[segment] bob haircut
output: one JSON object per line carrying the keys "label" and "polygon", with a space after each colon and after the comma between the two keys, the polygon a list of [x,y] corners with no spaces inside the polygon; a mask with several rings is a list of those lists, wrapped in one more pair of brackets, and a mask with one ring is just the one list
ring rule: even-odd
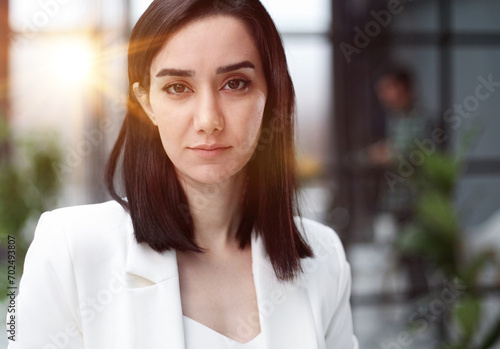
{"label": "bob haircut", "polygon": [[[112,197],[130,213],[138,243],[146,243],[154,250],[160,252],[172,249],[200,253],[205,251],[194,242],[194,225],[189,209],[187,198],[175,172],[174,166],[166,154],[161,142],[158,130],[143,111],[132,90],[133,83],[138,82],[148,92],[150,87],[150,67],[154,58],[172,35],[182,27],[193,21],[215,15],[232,16],[244,22],[260,53],[268,88],[268,95],[263,117],[260,139],[252,158],[247,165],[247,185],[242,199],[243,217],[236,235],[241,249],[250,243],[252,230],[260,235],[277,277],[281,281],[293,280],[301,270],[300,259],[313,256],[312,250],[299,232],[294,220],[294,212],[297,212],[293,121],[295,104],[294,88],[289,74],[281,38],[270,16],[258,0],[155,0],[137,22],[131,34],[128,57],[129,90],[127,112],[119,134],[108,161],[105,177],[106,185]],[[122,156],[122,179],[127,199],[121,198],[115,187],[114,180],[117,168]],[[208,202],[213,194],[208,192],[204,200]]]}

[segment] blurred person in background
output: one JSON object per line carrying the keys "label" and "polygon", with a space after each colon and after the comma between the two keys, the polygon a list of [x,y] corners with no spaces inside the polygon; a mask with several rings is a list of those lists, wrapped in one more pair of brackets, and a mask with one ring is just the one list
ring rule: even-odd
{"label": "blurred person in background", "polygon": [[[398,231],[413,220],[415,208],[415,193],[406,175],[398,172],[402,169],[407,169],[411,163],[410,154],[417,147],[418,143],[430,138],[433,127],[432,119],[422,106],[418,104],[415,94],[414,81],[412,74],[408,69],[396,66],[386,70],[377,77],[375,84],[375,93],[385,113],[385,137],[369,147],[366,156],[370,165],[382,169],[384,173],[379,194],[378,209],[393,215]],[[408,272],[410,285],[408,297],[413,298],[428,291],[428,285],[426,273],[426,262],[420,257],[409,255],[401,255],[400,260]]]}
{"label": "blurred person in background", "polygon": [[[106,182],[114,201],[98,204],[59,209],[42,215],[26,260],[17,303],[17,337],[9,342],[9,348],[130,348],[208,349],[228,347],[246,349],[297,348],[342,349],[358,347],[353,331],[350,304],[350,269],[338,236],[327,226],[296,216],[295,158],[293,141],[294,93],[280,36],[271,18],[258,0],[221,1],[191,0],[155,0],[133,28],[128,53],[129,92],[128,111],[108,163]],[[120,171],[126,197],[121,196],[114,180]]]}

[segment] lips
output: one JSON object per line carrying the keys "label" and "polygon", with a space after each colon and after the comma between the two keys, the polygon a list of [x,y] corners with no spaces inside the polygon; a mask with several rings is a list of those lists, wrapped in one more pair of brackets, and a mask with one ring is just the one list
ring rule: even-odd
{"label": "lips", "polygon": [[203,145],[198,145],[188,148],[191,150],[200,157],[205,158],[212,158],[217,156],[223,153],[231,147],[220,144],[201,144]]}
{"label": "lips", "polygon": [[222,144],[213,143],[215,144],[202,144],[191,147],[191,149],[209,150],[213,150],[223,148],[227,148],[229,147]]}

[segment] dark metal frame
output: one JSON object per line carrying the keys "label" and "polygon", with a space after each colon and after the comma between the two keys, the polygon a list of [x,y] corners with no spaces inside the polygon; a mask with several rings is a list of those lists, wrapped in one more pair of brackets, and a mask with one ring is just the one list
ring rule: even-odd
{"label": "dark metal frame", "polygon": [[[370,101],[370,92],[360,91],[359,86],[370,86],[370,77],[359,75],[373,67],[385,57],[389,57],[388,52],[391,47],[407,47],[424,46],[438,48],[439,89],[439,103],[440,115],[452,105],[453,87],[453,49],[461,46],[500,47],[500,33],[462,32],[453,32],[451,26],[452,0],[438,0],[439,21],[437,32],[433,33],[409,32],[405,33],[388,33],[387,38],[380,35],[349,64],[339,48],[342,42],[350,42],[354,36],[353,27],[365,23],[363,19],[352,17],[349,6],[350,0],[332,0],[332,24],[330,37],[334,48],[332,66],[334,73],[335,126],[331,131],[336,143],[336,154],[331,154],[335,159],[334,164],[330,169],[329,174],[336,178],[338,185],[334,193],[336,207],[345,207],[351,214],[350,224],[344,228],[337,228],[339,234],[347,248],[351,242],[371,240],[370,231],[363,223],[365,217],[375,212],[364,211],[359,208],[366,199],[366,193],[361,193],[356,188],[370,180],[371,174],[352,168],[352,155],[362,144],[355,140],[362,131],[357,123],[360,109],[357,100]],[[465,162],[463,177],[471,176],[500,175],[500,158],[494,159],[475,158]],[[385,294],[353,295],[352,300],[353,306],[391,305],[409,302],[405,294],[383,293]],[[498,286],[481,287],[479,292],[484,295],[491,294],[498,295],[500,290]],[[388,4],[385,0],[373,1],[366,0],[367,5],[375,6]],[[448,135],[451,131],[441,119],[441,126]],[[445,337],[444,329],[440,328],[441,339]],[[366,14],[377,7],[365,9]],[[361,187],[369,188],[368,184]],[[360,125],[367,125],[366,121]],[[330,222],[335,226],[335,221]]]}
{"label": "dark metal frame", "polygon": [[[367,131],[355,123],[359,118],[360,110],[369,114],[374,112],[359,107],[358,101],[371,101],[373,93],[359,90],[359,86],[370,86],[369,75],[362,77],[362,73],[371,73],[378,62],[382,61],[391,47],[411,47],[420,46],[435,47],[438,51],[439,87],[439,107],[441,114],[452,105],[453,87],[453,49],[461,46],[500,47],[500,33],[484,32],[453,32],[451,26],[452,0],[438,0],[438,30],[434,33],[413,32],[381,34],[350,63],[347,62],[340,49],[340,43],[353,41],[353,27],[366,23],[363,18],[356,18],[352,15],[348,0],[332,0],[332,24],[330,38],[334,48],[332,67],[334,72],[335,96],[334,94],[335,106],[334,112],[335,124],[332,134],[336,144],[336,154],[332,154],[334,160],[329,172],[339,184],[333,193],[336,198],[335,207],[345,207],[351,214],[350,224],[344,228],[337,228],[345,244],[355,241],[364,241],[372,239],[367,227],[369,219],[365,216],[372,214],[369,207],[363,208],[363,202],[366,198],[366,192],[360,191],[360,187],[368,190],[370,186],[366,183],[373,177],[370,173],[355,170],[352,165],[352,154],[364,145],[355,140],[361,135],[367,135]],[[482,175],[500,175],[500,159],[475,159],[466,160],[463,176]],[[387,1],[366,1],[366,5],[372,7],[365,10],[367,14],[371,9],[375,10],[386,5]],[[448,135],[452,130],[441,120],[441,126]],[[330,222],[335,227],[336,221]],[[366,120],[360,124],[367,125]]]}

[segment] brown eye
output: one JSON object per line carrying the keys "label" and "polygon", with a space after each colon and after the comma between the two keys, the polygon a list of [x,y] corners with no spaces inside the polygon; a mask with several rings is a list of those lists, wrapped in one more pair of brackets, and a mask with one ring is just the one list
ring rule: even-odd
{"label": "brown eye", "polygon": [[178,83],[177,83],[166,86],[162,89],[169,94],[170,94],[174,95],[188,93],[193,91],[186,86],[186,85]]}
{"label": "brown eye", "polygon": [[223,89],[228,90],[243,90],[249,86],[250,82],[249,80],[241,79],[234,79],[227,82]]}
{"label": "brown eye", "polygon": [[185,86],[184,86],[180,84],[177,84],[173,86],[173,89],[175,93],[181,93],[185,91]]}
{"label": "brown eye", "polygon": [[232,80],[228,83],[228,87],[231,89],[237,89],[239,87],[240,83],[240,82],[236,80]]}

